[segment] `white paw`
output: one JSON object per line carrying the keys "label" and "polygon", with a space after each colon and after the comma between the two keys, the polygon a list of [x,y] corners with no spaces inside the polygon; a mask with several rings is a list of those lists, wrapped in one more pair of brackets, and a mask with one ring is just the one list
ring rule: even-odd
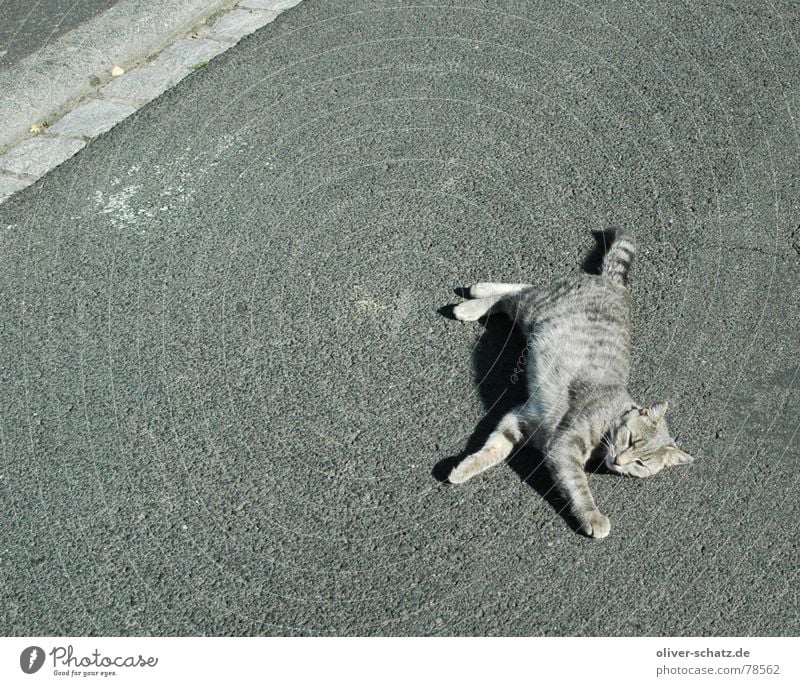
{"label": "white paw", "polygon": [[455,484],[463,483],[473,477],[478,473],[474,460],[467,458],[454,468],[450,473],[448,479],[450,483]]}
{"label": "white paw", "polygon": [[486,313],[487,309],[486,304],[480,300],[468,300],[454,307],[453,312],[454,317],[461,321],[476,321]]}
{"label": "white paw", "polygon": [[605,538],[610,532],[610,520],[598,510],[595,510],[586,520],[583,527],[584,531],[587,535],[598,539]]}
{"label": "white paw", "polygon": [[496,294],[497,284],[489,282],[480,282],[470,287],[469,292],[471,298],[483,298]]}

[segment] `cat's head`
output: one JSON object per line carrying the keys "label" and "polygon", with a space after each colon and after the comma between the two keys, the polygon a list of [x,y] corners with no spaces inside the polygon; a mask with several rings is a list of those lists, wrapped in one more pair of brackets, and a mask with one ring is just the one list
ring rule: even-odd
{"label": "cat's head", "polygon": [[605,465],[614,473],[637,477],[647,477],[659,472],[665,467],[690,463],[694,459],[676,446],[668,431],[665,416],[668,406],[667,402],[660,402],[647,407],[635,407],[621,415],[609,431],[604,441],[606,446]]}

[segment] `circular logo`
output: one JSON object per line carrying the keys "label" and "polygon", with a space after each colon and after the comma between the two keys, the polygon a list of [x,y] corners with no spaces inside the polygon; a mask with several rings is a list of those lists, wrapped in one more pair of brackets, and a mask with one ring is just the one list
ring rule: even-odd
{"label": "circular logo", "polygon": [[45,658],[45,653],[43,649],[37,646],[31,646],[24,649],[20,656],[20,666],[23,672],[27,674],[32,674],[38,671],[43,665]]}

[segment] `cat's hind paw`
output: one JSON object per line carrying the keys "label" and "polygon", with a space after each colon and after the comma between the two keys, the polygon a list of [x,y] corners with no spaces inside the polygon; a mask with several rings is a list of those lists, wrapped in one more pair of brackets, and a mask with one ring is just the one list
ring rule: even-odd
{"label": "cat's hind paw", "polygon": [[455,306],[453,310],[453,315],[457,320],[464,321],[476,321],[485,315],[494,303],[494,301],[487,301],[487,299],[476,299],[463,302]]}
{"label": "cat's hind paw", "polygon": [[530,287],[528,284],[487,282],[481,282],[474,285],[469,288],[469,297],[475,299],[497,296],[502,296],[515,293]]}
{"label": "cat's hind paw", "polygon": [[471,286],[469,289],[469,298],[476,299],[497,295],[499,291],[498,287],[504,285],[490,282],[481,282]]}
{"label": "cat's hind paw", "polygon": [[586,518],[583,526],[583,530],[586,535],[598,539],[605,538],[610,532],[610,520],[597,509]]}

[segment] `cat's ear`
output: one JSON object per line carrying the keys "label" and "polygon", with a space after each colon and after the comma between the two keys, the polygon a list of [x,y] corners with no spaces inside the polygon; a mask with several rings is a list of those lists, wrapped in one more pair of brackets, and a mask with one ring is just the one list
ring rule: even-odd
{"label": "cat's ear", "polygon": [[691,463],[694,459],[692,456],[675,446],[668,446],[663,449],[665,454],[664,459],[664,466],[674,466]]}
{"label": "cat's ear", "polygon": [[641,409],[639,413],[646,417],[649,419],[657,426],[664,418],[668,408],[668,402],[657,402],[650,406]]}

